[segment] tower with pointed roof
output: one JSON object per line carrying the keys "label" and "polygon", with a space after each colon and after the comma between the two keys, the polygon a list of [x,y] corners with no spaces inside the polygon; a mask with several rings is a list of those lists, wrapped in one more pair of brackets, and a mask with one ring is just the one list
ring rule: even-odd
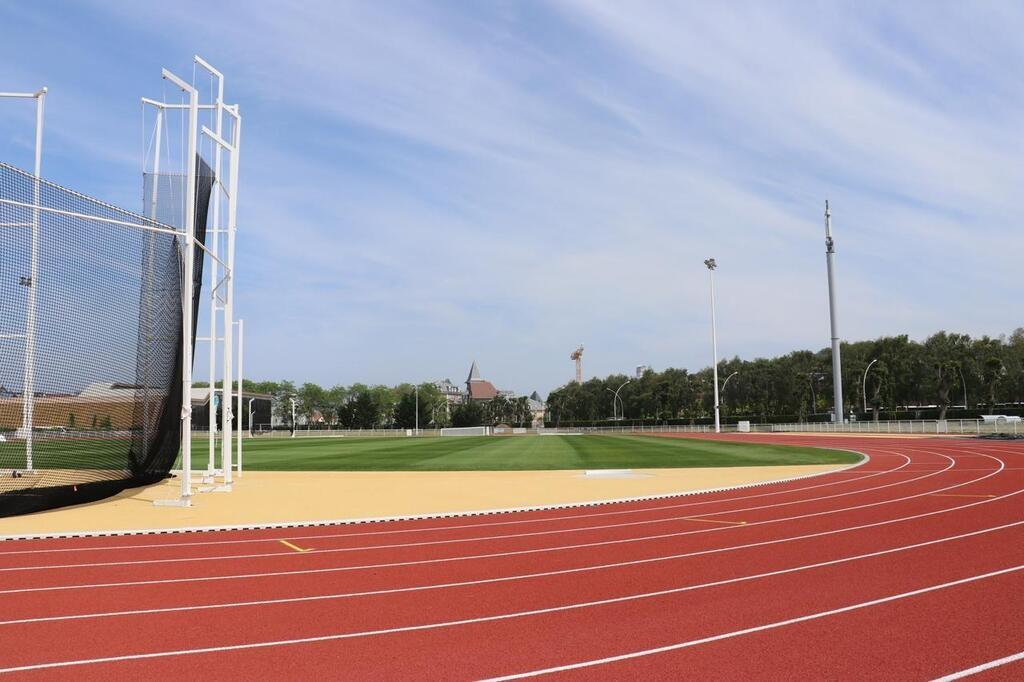
{"label": "tower with pointed roof", "polygon": [[471,363],[471,367],[466,382],[467,393],[469,400],[482,401],[490,401],[498,395],[496,387],[490,382],[481,378],[480,373],[475,360]]}

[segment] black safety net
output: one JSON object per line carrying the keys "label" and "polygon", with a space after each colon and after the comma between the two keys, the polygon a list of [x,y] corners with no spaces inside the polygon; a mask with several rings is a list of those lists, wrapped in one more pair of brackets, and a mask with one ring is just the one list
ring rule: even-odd
{"label": "black safety net", "polygon": [[[143,215],[127,211],[43,180],[14,167],[0,163],[0,510],[2,517],[106,498],[130,487],[154,483],[166,477],[179,452],[182,403],[182,308],[184,175],[146,176]],[[196,239],[205,244],[206,220],[213,179],[209,166],[198,157]],[[198,313],[204,258],[200,246],[195,246],[193,321]]]}

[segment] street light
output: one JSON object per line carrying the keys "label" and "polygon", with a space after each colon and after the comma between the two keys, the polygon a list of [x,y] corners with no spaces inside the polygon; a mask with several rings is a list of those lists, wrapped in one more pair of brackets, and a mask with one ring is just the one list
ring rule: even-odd
{"label": "street light", "polygon": [[967,395],[967,391],[966,382],[960,365],[957,365],[958,372],[960,376],[962,384],[964,400],[964,410],[966,411],[968,408]]}
{"label": "street light", "polygon": [[293,396],[289,398],[291,404],[291,408],[292,424],[291,422],[292,430],[291,437],[294,438],[296,433],[296,427],[295,406],[296,402]]}
{"label": "street light", "polygon": [[606,386],[606,390],[613,393],[613,420],[616,420],[616,403],[619,403],[622,407],[622,414],[624,419],[624,406],[619,395],[619,391],[626,385],[632,381],[632,378],[627,378],[627,380],[614,391]]}
{"label": "street light", "polygon": [[704,261],[705,266],[709,269],[711,301],[712,323],[713,359],[714,401],[715,433],[721,433],[720,421],[719,390],[718,382],[717,361],[717,337],[715,303],[714,274],[717,264],[713,257]]}
{"label": "street light", "polygon": [[725,389],[730,379],[737,375],[738,375],[738,371],[734,371],[733,373],[729,375],[723,383],[721,387],[721,391],[724,396]]}
{"label": "street light", "polygon": [[870,362],[865,370],[862,381],[862,391],[864,411],[866,414],[867,410],[866,387],[866,379],[868,372],[873,365],[878,361],[877,357]]}

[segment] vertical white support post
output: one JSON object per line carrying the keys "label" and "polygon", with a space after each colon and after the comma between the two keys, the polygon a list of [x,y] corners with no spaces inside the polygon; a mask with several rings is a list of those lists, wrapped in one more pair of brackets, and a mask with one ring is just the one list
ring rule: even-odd
{"label": "vertical white support post", "polygon": [[191,438],[192,420],[191,411],[192,357],[194,274],[194,264],[197,174],[196,160],[198,125],[198,92],[190,85],[164,68],[162,77],[171,81],[189,96],[188,115],[188,139],[186,165],[185,216],[182,294],[182,369],[181,386],[182,396],[181,433],[182,470],[180,500],[155,500],[157,505],[191,506],[191,475],[192,471],[191,452]]}
{"label": "vertical white support post", "polygon": [[26,470],[30,472],[34,471],[33,435],[34,417],[34,395],[35,391],[34,370],[36,320],[38,278],[39,208],[41,197],[41,154],[46,86],[34,94],[36,101],[36,116],[34,162],[34,191],[31,236],[30,276],[28,282],[28,306],[25,337],[23,391],[23,410],[22,431],[26,441]]}
{"label": "vertical white support post", "polygon": [[[238,477],[242,478],[243,468],[242,462],[243,440],[242,418],[244,413],[242,407],[244,379],[243,369],[244,353],[244,319],[238,319],[238,361],[237,384],[237,412],[239,420],[237,431],[237,442],[236,461]],[[251,431],[251,413],[249,422]]]}
{"label": "vertical white support post", "polygon": [[[217,364],[217,323],[218,319],[217,288],[219,269],[217,260],[210,258],[210,324],[209,361],[209,432],[207,478],[212,481],[215,471],[217,420],[216,410],[217,382],[216,372]],[[214,180],[212,202],[212,231],[211,252],[220,258],[219,235],[221,229],[220,216],[222,149],[220,143],[214,143]],[[215,133],[222,140],[223,102],[223,77],[215,73],[218,83],[218,92],[216,104]],[[225,368],[224,381],[221,393],[221,408],[225,423],[230,412],[230,400],[224,392],[223,387],[230,379],[229,369]],[[197,56],[196,61],[205,66]],[[232,443],[228,438],[228,448]],[[226,480],[230,476],[225,472]]]}
{"label": "vertical white support post", "polygon": [[[153,167],[153,181],[150,196],[150,204],[149,218],[156,223],[162,141],[164,112],[163,107],[158,107],[156,111],[154,156]],[[146,374],[143,381],[144,389],[143,427],[144,431],[143,439],[147,450],[152,442],[152,431],[150,427],[151,409],[149,402],[149,381],[148,371],[149,363],[145,362],[144,366]],[[151,232],[147,236],[149,247],[147,281],[147,296],[152,296],[156,234]],[[148,344],[152,342],[151,328],[152,322],[149,311],[151,300],[146,300],[146,340]]]}
{"label": "vertical white support post", "polygon": [[[224,472],[224,484],[229,487],[232,482],[232,440],[233,418],[232,383],[234,342],[233,337],[234,313],[235,243],[237,224],[237,211],[240,147],[241,141],[241,119],[236,110],[232,115],[234,120],[228,186],[227,251],[227,264],[225,270],[224,339],[224,381],[223,388],[224,418],[222,452],[222,465]],[[219,111],[224,109],[222,93],[217,105]],[[239,379],[239,393],[241,393],[241,379]]]}
{"label": "vertical white support post", "polygon": [[837,321],[837,308],[835,290],[834,259],[834,243],[831,228],[831,216],[828,201],[826,200],[825,209],[826,253],[829,299],[832,353],[834,400],[833,421],[840,424],[844,420],[843,395],[841,371],[840,344]]}

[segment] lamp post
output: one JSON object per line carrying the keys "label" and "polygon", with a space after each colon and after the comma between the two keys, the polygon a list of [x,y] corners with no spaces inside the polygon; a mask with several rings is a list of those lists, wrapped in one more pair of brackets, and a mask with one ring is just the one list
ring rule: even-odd
{"label": "lamp post", "polygon": [[968,409],[967,392],[966,382],[960,365],[957,365],[958,372],[960,376],[963,390],[964,406],[965,411]]}
{"label": "lamp post", "polygon": [[871,361],[866,368],[863,375],[862,384],[862,392],[864,412],[867,413],[866,383],[866,378],[870,369],[878,360],[877,358]]}
{"label": "lamp post", "polygon": [[418,400],[418,385],[414,386],[415,398],[415,435],[419,436],[419,423]]}
{"label": "lamp post", "polygon": [[294,438],[296,433],[296,423],[295,408],[296,402],[293,396],[289,398],[291,405],[291,410],[292,424],[291,422],[292,430],[291,437]]}
{"label": "lamp post", "polygon": [[737,375],[738,375],[738,371],[735,371],[729,375],[723,383],[721,387],[721,391],[723,395],[726,387],[730,379]]}
{"label": "lamp post", "polygon": [[616,406],[617,404],[621,405],[623,418],[624,418],[624,405],[621,400],[619,393],[623,387],[633,380],[630,378],[626,378],[628,379],[615,390],[613,392],[612,389],[606,387],[606,390],[613,393],[613,420],[617,419]]}
{"label": "lamp post", "polygon": [[703,261],[709,271],[711,302],[712,324],[713,360],[714,403],[715,432],[719,434],[721,430],[720,423],[720,416],[719,393],[717,363],[717,339],[714,282],[714,274],[717,264],[714,257]]}
{"label": "lamp post", "polygon": [[826,199],[825,214],[826,244],[826,253],[828,284],[832,353],[834,403],[833,420],[837,423],[843,423],[843,396],[841,370],[840,343],[838,330],[834,267],[834,243],[831,228],[831,216],[828,202]]}

